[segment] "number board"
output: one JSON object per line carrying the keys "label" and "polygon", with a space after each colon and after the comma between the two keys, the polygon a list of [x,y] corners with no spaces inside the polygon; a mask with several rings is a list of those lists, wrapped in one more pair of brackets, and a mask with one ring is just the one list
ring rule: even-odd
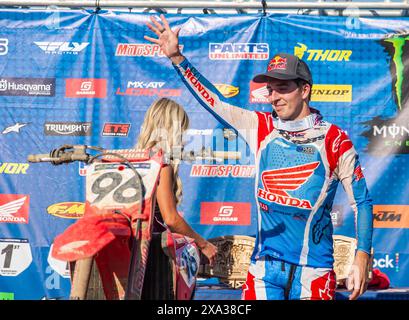
{"label": "number board", "polygon": [[32,261],[32,255],[30,245],[27,239],[0,239],[0,276],[17,276],[29,267]]}
{"label": "number board", "polygon": [[87,201],[91,206],[95,206],[100,209],[105,208],[128,208],[139,202],[141,189],[144,199],[150,198],[160,170],[160,164],[155,161],[151,160],[150,161],[130,163],[139,174],[142,181],[142,185],[140,185],[140,180],[135,174],[133,170],[126,165],[121,163],[95,163],[91,165],[87,171],[86,192]]}

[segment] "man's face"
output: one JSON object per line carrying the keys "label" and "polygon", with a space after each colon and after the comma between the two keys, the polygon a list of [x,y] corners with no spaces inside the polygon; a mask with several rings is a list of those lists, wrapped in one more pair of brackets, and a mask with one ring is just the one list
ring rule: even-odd
{"label": "man's face", "polygon": [[304,105],[304,101],[308,96],[309,90],[305,90],[305,86],[300,88],[297,85],[295,81],[291,80],[283,80],[275,79],[271,78],[267,83],[267,88],[269,92],[269,100],[278,117],[283,120],[296,120],[303,117],[302,113]]}

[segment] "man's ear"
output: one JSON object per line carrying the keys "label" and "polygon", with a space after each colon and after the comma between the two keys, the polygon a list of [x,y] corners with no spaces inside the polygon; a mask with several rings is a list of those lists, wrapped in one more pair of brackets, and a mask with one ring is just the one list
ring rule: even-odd
{"label": "man's ear", "polygon": [[302,98],[305,99],[309,99],[309,98],[311,95],[312,86],[308,83],[305,83],[302,88]]}

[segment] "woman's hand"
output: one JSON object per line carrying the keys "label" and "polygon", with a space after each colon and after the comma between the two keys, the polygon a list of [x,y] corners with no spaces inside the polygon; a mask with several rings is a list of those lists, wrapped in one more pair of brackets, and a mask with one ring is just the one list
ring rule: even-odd
{"label": "woman's hand", "polygon": [[215,260],[217,253],[217,247],[208,241],[205,241],[203,245],[199,247],[202,252],[209,260],[210,265],[213,266],[215,262]]}

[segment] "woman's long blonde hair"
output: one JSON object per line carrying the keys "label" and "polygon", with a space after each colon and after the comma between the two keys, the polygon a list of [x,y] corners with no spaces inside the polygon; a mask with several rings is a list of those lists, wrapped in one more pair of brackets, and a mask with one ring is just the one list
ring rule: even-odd
{"label": "woman's long blonde hair", "polygon": [[[162,98],[157,100],[150,106],[145,115],[141,128],[141,132],[137,141],[136,148],[144,149],[145,148],[160,148],[165,152],[169,154],[171,153],[173,147],[182,147],[182,138],[184,131],[186,131],[189,125],[189,119],[183,107],[174,101],[166,98]],[[178,174],[179,164],[178,162],[171,162],[174,178],[173,189],[176,199],[176,203],[179,204],[182,199],[182,182]]]}

